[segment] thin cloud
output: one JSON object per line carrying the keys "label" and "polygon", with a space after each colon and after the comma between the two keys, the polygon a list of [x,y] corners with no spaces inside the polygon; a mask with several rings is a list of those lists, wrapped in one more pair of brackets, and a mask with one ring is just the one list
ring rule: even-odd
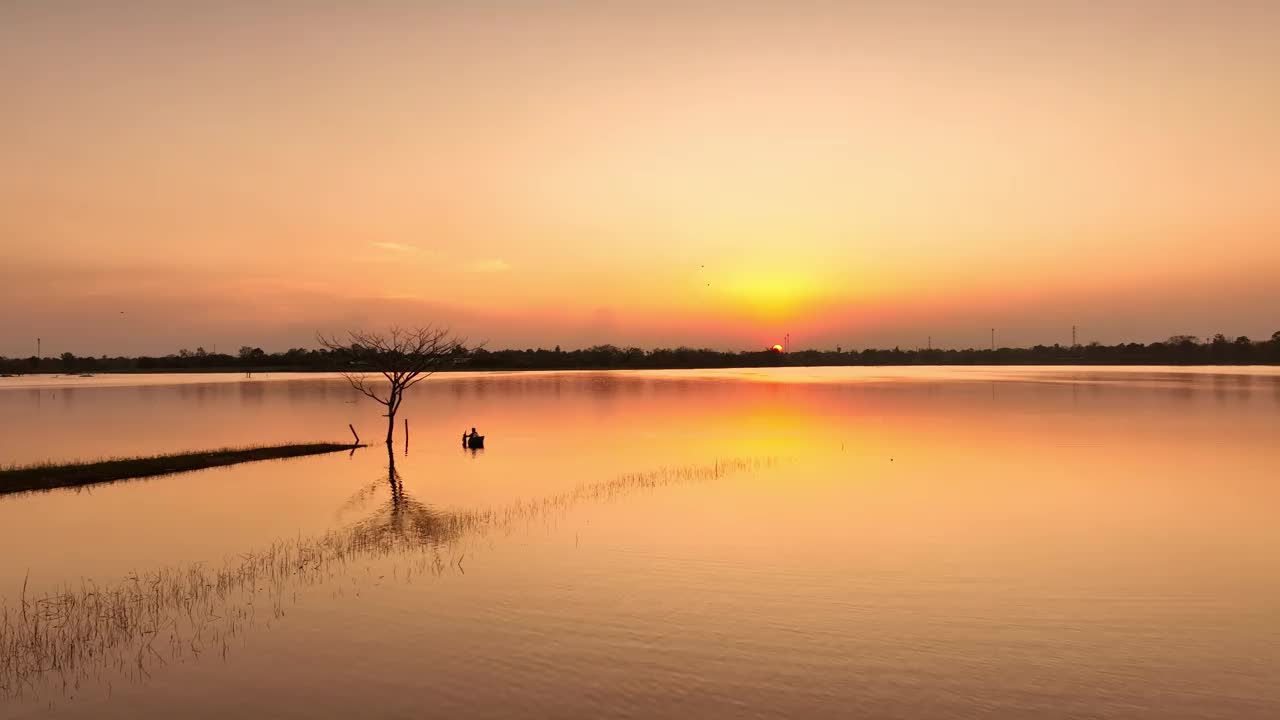
{"label": "thin cloud", "polygon": [[377,248],[393,252],[408,253],[421,253],[426,251],[415,246],[391,242],[373,242],[372,245]]}
{"label": "thin cloud", "polygon": [[469,272],[484,273],[497,273],[509,271],[512,267],[507,262],[499,258],[494,258],[470,262],[464,265],[463,269]]}

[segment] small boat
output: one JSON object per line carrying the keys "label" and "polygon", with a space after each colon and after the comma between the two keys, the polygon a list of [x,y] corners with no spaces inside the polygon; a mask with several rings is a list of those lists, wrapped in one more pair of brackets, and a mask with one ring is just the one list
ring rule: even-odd
{"label": "small boat", "polygon": [[82,373],[78,376],[83,378],[94,377],[94,373],[89,373],[85,372],[87,373]]}
{"label": "small boat", "polygon": [[474,435],[468,437],[467,446],[470,449],[482,449],[484,446],[484,436],[478,435]]}

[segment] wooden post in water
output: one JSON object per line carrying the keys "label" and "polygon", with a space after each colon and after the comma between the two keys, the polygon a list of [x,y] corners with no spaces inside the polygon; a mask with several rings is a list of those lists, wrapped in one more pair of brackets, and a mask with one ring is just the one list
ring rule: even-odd
{"label": "wooden post in water", "polygon": [[355,444],[358,445],[360,444],[360,440],[358,435],[355,430],[352,424],[349,424],[349,428],[351,431],[355,439]]}
{"label": "wooden post in water", "polygon": [[407,418],[405,418],[404,421],[405,450],[406,455],[408,454],[409,438],[409,426]]}

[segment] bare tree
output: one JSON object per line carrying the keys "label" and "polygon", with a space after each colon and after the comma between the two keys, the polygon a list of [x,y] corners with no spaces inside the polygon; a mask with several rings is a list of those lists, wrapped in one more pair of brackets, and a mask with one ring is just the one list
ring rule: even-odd
{"label": "bare tree", "polygon": [[393,326],[388,332],[350,331],[345,339],[317,334],[317,340],[322,347],[338,354],[349,362],[349,369],[341,372],[353,388],[386,407],[388,422],[386,441],[388,446],[392,445],[396,416],[406,390],[421,381],[465,352],[465,339],[453,336],[448,329],[429,325],[408,330]]}

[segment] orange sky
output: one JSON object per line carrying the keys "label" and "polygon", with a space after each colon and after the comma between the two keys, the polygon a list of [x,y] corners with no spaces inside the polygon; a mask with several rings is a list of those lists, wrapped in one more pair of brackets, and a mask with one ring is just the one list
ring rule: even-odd
{"label": "orange sky", "polygon": [[898,345],[984,346],[994,325],[1003,344],[1068,342],[1075,323],[1083,341],[1156,340],[1176,333],[1269,335],[1280,326],[1280,4],[1272,2],[863,2],[566,2],[362,2],[354,3],[9,2],[0,12],[0,354],[29,355],[41,335],[46,353],[165,353],[179,348],[310,345],[314,331],[436,320],[496,346],[615,344],[765,347],[791,332],[794,347]]}

